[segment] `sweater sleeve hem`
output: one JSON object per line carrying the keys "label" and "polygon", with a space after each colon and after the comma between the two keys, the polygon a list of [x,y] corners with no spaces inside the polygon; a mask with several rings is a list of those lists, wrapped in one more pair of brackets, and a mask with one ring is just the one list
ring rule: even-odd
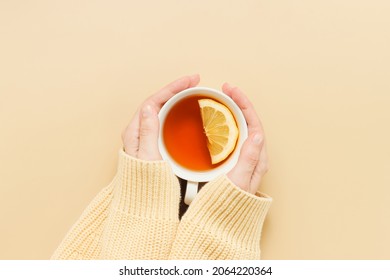
{"label": "sweater sleeve hem", "polygon": [[223,175],[205,185],[197,195],[184,216],[183,220],[200,225],[216,238],[235,244],[245,250],[251,251],[255,251],[259,250],[262,226],[268,211],[272,202],[272,198],[265,194],[259,192],[254,195],[244,191],[231,182],[226,175]]}
{"label": "sweater sleeve hem", "polygon": [[119,153],[119,160],[117,174],[118,183],[114,191],[113,200],[113,207],[116,209],[132,215],[149,218],[166,219],[178,219],[178,207],[180,200],[180,186],[177,178],[173,173],[168,163],[164,161],[146,161],[135,158],[120,150]]}

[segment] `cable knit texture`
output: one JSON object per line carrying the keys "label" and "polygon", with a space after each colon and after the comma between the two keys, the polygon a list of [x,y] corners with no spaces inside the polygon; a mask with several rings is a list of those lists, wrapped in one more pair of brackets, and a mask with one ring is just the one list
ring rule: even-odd
{"label": "cable knit texture", "polygon": [[260,240],[263,223],[272,199],[264,194],[251,195],[235,186],[226,176],[222,176],[205,185],[193,201],[180,222],[179,221],[180,186],[167,161],[145,161],[133,158],[120,150],[117,174],[109,186],[103,189],[89,205],[53,254],[52,259],[260,259]]}

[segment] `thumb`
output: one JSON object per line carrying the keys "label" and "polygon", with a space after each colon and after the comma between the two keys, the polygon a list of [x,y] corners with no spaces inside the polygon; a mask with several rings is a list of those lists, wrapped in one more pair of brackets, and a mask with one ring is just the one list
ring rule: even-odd
{"label": "thumb", "polygon": [[160,160],[161,158],[158,147],[159,120],[156,111],[149,105],[145,105],[141,110],[139,134],[139,143],[138,158],[144,160]]}
{"label": "thumb", "polygon": [[263,144],[263,136],[259,133],[255,133],[245,141],[241,149],[239,158],[237,163],[233,169],[227,174],[228,178],[237,186],[244,190],[253,193],[257,190],[251,190],[251,179],[254,172],[259,161],[261,151]]}

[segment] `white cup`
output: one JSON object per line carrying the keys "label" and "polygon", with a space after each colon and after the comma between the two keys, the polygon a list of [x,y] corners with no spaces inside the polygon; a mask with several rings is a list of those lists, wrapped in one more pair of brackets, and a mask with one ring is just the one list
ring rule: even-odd
{"label": "white cup", "polygon": [[[187,180],[186,194],[185,195],[184,202],[188,205],[192,202],[198,191],[199,182],[208,182],[221,175],[229,172],[234,167],[237,162],[242,145],[248,135],[247,123],[241,110],[235,102],[227,95],[217,90],[205,87],[193,87],[176,94],[164,104],[159,113],[160,126],[158,143],[160,153],[163,159],[169,162],[175,175],[183,179]],[[239,130],[239,135],[236,147],[227,160],[213,169],[204,171],[191,170],[179,164],[171,157],[164,144],[163,134],[164,124],[168,113],[175,104],[182,99],[194,95],[208,97],[212,98],[227,106],[234,116]]]}

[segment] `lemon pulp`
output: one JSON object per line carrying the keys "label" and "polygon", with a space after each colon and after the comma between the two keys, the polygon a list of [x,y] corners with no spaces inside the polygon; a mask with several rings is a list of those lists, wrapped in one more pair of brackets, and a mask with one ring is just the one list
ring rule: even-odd
{"label": "lemon pulp", "polygon": [[207,138],[207,146],[210,153],[212,164],[216,164],[226,159],[235,148],[238,137],[238,129],[234,118],[230,110],[224,105],[211,99],[200,99],[198,101],[201,113],[204,131]]}

